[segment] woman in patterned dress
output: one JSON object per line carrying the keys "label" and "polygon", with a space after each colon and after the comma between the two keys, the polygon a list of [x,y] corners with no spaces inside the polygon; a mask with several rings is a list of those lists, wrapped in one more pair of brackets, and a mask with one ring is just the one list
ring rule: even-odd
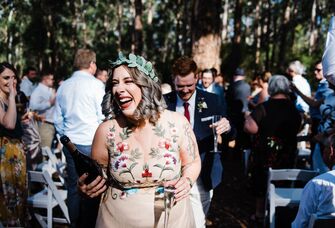
{"label": "woman in patterned dress", "polygon": [[128,59],[120,53],[117,61],[112,63],[111,76],[106,85],[106,93],[103,104],[103,111],[107,118],[99,127],[96,132],[92,148],[92,157],[106,168],[106,178],[98,178],[88,185],[84,184],[85,175],[79,178],[79,186],[82,192],[90,197],[94,197],[104,192],[101,201],[96,227],[163,227],[165,212],[163,197],[164,193],[164,188],[171,185],[175,187],[174,193],[175,201],[170,214],[169,227],[194,227],[194,220],[189,199],[189,191],[199,175],[201,165],[196,140],[190,124],[185,117],[177,113],[166,110],[157,76],[152,68],[152,64],[141,57],[130,54]]}
{"label": "woman in patterned dress", "polygon": [[4,62],[0,64],[0,220],[4,226],[15,227],[20,226],[24,226],[26,221],[25,198],[26,200],[26,165],[25,156],[21,139],[23,133],[20,122],[21,117],[17,113],[15,98],[17,94],[16,88],[17,80],[16,70],[11,64]]}

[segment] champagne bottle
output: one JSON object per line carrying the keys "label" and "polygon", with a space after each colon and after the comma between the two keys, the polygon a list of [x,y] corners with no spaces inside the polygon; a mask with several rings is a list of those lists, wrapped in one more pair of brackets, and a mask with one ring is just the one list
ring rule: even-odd
{"label": "champagne bottle", "polygon": [[95,180],[97,176],[103,176],[102,171],[102,169],[96,161],[80,152],[77,148],[66,135],[63,135],[60,139],[61,142],[64,146],[70,153],[75,163],[76,170],[80,178],[84,173],[88,173],[88,177],[85,180],[85,184],[88,184]]}

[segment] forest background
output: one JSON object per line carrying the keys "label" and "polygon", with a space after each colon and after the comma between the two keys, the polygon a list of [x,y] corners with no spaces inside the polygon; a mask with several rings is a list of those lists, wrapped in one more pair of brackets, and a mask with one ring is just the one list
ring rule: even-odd
{"label": "forest background", "polygon": [[242,67],[247,70],[247,74],[250,78],[255,72],[268,70],[274,73],[284,73],[288,63],[293,60],[299,59],[308,67],[307,76],[311,80],[313,63],[322,57],[330,17],[335,13],[335,1],[319,0],[155,0],[75,0],[71,1],[61,0],[2,0],[0,4],[0,61],[8,61],[15,64],[21,73],[26,66],[34,66],[41,70],[46,68],[54,70],[57,78],[69,77],[71,73],[74,53],[79,48],[92,48],[97,54],[97,62],[99,67],[108,67],[108,60],[114,59],[119,51],[127,53],[132,52],[143,55],[154,63],[162,81],[169,82],[173,60],[182,55],[193,56],[200,69],[215,67],[228,81],[236,67]]}

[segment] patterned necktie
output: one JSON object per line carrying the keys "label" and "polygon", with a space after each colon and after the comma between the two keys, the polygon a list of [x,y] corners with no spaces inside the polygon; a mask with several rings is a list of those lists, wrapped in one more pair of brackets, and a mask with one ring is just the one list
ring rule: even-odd
{"label": "patterned necktie", "polygon": [[188,120],[190,123],[190,114],[188,109],[189,105],[189,104],[190,103],[186,102],[183,104],[184,108],[184,115]]}

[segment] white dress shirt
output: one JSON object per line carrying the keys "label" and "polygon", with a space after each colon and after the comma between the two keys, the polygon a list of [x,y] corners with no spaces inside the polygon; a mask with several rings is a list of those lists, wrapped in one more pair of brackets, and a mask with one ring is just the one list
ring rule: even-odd
{"label": "white dress shirt", "polygon": [[[304,77],[300,75],[297,75],[292,78],[292,80],[293,84],[306,96],[311,97],[311,91],[310,86],[308,82]],[[299,96],[297,96],[296,105],[296,106],[299,111],[302,111],[308,113],[309,111],[309,105]]]}
{"label": "white dress shirt", "polygon": [[39,83],[35,90],[31,94],[29,107],[34,111],[37,111],[38,114],[43,115],[45,116],[45,120],[49,122],[53,123],[54,109],[54,105],[51,105],[50,100],[52,98],[53,94],[53,89],[41,83]]}
{"label": "white dress shirt", "polygon": [[21,91],[28,97],[30,97],[33,91],[37,86],[37,85],[32,83],[28,78],[27,76],[24,76],[21,82],[20,87],[20,91]]}
{"label": "white dress shirt", "polygon": [[[188,109],[190,114],[190,123],[194,129],[194,121],[195,109],[196,101],[195,103],[196,93],[196,89],[195,91],[187,102],[188,103],[189,103]],[[184,115],[184,105],[185,101],[183,101],[177,94],[176,111],[177,112],[181,114]]]}
{"label": "white dress shirt", "polygon": [[61,135],[67,135],[73,143],[81,145],[91,145],[93,140],[94,135],[97,128],[104,118],[102,114],[101,104],[105,93],[102,84],[92,75],[83,71],[76,71],[70,78],[63,82],[57,92],[55,109],[54,122],[57,132]]}
{"label": "white dress shirt", "polygon": [[303,191],[298,213],[295,219],[292,224],[292,228],[299,228],[308,226],[311,214],[324,215],[329,214],[335,212],[335,170],[333,170],[318,176],[308,182]]}

